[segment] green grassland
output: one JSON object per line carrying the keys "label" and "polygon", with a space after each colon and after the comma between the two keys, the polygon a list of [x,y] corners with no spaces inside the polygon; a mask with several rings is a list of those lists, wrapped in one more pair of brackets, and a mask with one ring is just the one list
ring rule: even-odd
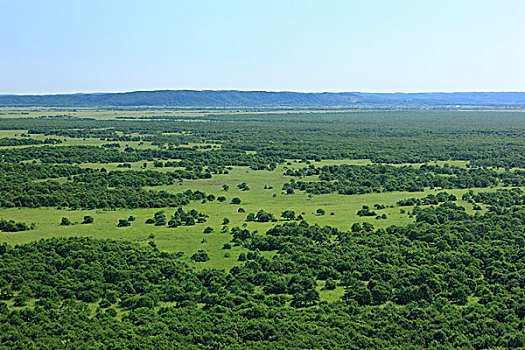
{"label": "green grassland", "polygon": [[[19,244],[43,238],[85,236],[100,238],[128,240],[142,244],[153,242],[159,249],[172,252],[183,252],[188,262],[200,268],[230,268],[238,263],[237,258],[244,248],[222,249],[224,244],[231,240],[231,235],[223,230],[222,219],[227,218],[230,222],[226,229],[243,226],[262,234],[272,226],[285,222],[279,217],[284,210],[293,210],[297,215],[301,214],[308,223],[333,226],[347,231],[354,222],[371,222],[377,229],[393,225],[406,225],[414,221],[408,214],[410,208],[405,208],[405,214],[395,204],[398,200],[413,197],[423,197],[431,193],[438,193],[439,189],[413,193],[399,192],[372,193],[360,195],[340,195],[336,193],[312,196],[301,191],[289,196],[280,191],[282,187],[290,178],[282,174],[288,168],[298,169],[312,164],[318,167],[328,165],[367,165],[373,163],[367,159],[349,159],[310,161],[306,162],[296,159],[280,165],[273,171],[255,171],[245,167],[230,167],[228,174],[213,175],[212,179],[185,180],[175,185],[150,187],[150,189],[178,193],[188,189],[195,190],[228,198],[225,202],[192,203],[186,207],[209,215],[208,222],[194,226],[173,228],[152,226],[145,224],[146,219],[152,217],[155,212],[163,210],[169,218],[175,208],[149,209],[86,210],[69,211],[52,208],[22,208],[0,209],[0,218],[36,224],[36,230],[0,234],[0,242]],[[139,149],[158,148],[150,142],[128,141],[104,141],[97,138],[81,138],[59,137],[64,142],[53,147],[80,145],[101,146],[106,143],[120,143],[120,150],[127,146]],[[97,169],[104,168],[109,171],[122,170],[151,170],[168,172],[178,168],[155,168],[152,161],[130,162],[130,168],[118,167],[123,163],[82,163],[81,167]],[[255,213],[261,209],[271,213],[280,220],[276,223],[264,223],[246,222],[246,214]],[[375,210],[379,215],[386,214],[388,218],[378,220],[373,217],[360,217],[355,214],[364,205],[372,206],[376,203],[386,205],[387,209]],[[87,115],[102,118],[118,115],[117,111],[96,111],[88,109],[78,109],[73,115],[83,117]],[[20,116],[25,112],[34,117],[45,113],[65,114],[62,110],[49,109],[29,111],[14,109],[9,114]],[[200,249],[206,250],[211,258],[208,262],[193,264],[189,257]],[[27,134],[27,130],[0,130],[0,138],[22,138],[21,134]],[[430,162],[442,166],[446,164],[461,167],[467,167],[468,161],[449,160]],[[446,190],[459,198],[458,204],[465,206],[469,212],[473,207],[460,199],[465,190]],[[118,220],[130,217],[137,217],[130,227],[117,227]],[[94,217],[95,223],[84,225],[80,224],[86,214]],[[61,217],[66,217],[76,224],[69,226],[60,226]],[[148,115],[160,115],[171,111],[159,109],[147,111]],[[30,138],[43,141],[47,136],[40,134],[31,134]],[[243,191],[236,186],[245,181],[251,190]],[[240,205],[229,204],[234,196],[243,200]],[[207,226],[214,227],[214,232],[205,235],[203,231]],[[397,166],[408,165],[419,168],[423,163],[408,164],[393,164]],[[325,209],[326,215],[316,215],[316,209]],[[145,111],[135,111],[133,116],[147,115]],[[323,291],[324,296],[332,295],[336,291]],[[203,145],[191,143],[182,147],[189,147]],[[223,185],[229,185],[229,191],[223,191]],[[64,182],[67,178],[58,178],[58,182]],[[494,189],[479,189],[486,192]],[[245,213],[237,212],[242,207]],[[197,117],[198,113],[188,111]],[[29,147],[25,146],[4,146],[9,147]],[[3,109],[4,117],[7,109]],[[310,180],[317,179],[313,175]]]}
{"label": "green grassland", "polygon": [[[176,193],[189,189],[226,197],[226,202],[213,201],[204,203],[194,202],[186,207],[209,215],[207,222],[190,226],[171,228],[145,224],[146,219],[152,217],[155,212],[163,210],[168,217],[174,212],[175,208],[151,209],[83,210],[74,211],[52,208],[18,208],[0,209],[0,218],[35,224],[37,229],[23,232],[0,234],[0,242],[6,242],[10,244],[20,244],[43,238],[58,237],[88,236],[101,239],[116,239],[127,240],[143,244],[153,241],[159,249],[171,252],[183,252],[188,261],[191,255],[201,249],[206,250],[211,258],[208,262],[194,264],[200,268],[230,268],[237,264],[238,255],[245,249],[233,246],[230,250],[221,248],[232,239],[228,232],[221,232],[223,219],[229,219],[228,228],[245,225],[248,229],[257,231],[261,234],[274,225],[284,223],[280,217],[283,210],[294,210],[298,216],[300,213],[309,224],[330,225],[347,231],[354,222],[369,222],[379,229],[392,225],[405,225],[414,221],[408,214],[410,207],[404,207],[405,213],[400,212],[401,208],[396,206],[376,211],[380,215],[384,213],[389,218],[377,220],[373,217],[360,217],[355,214],[364,205],[372,206],[377,203],[391,206],[401,199],[413,197],[423,197],[431,193],[438,193],[439,189],[413,193],[399,192],[372,193],[360,195],[350,195],[329,194],[310,196],[302,191],[288,196],[281,192],[282,185],[290,179],[283,175],[284,167],[299,167],[305,164],[291,162],[293,165],[282,165],[273,171],[255,171],[245,167],[232,167],[228,174],[215,175],[210,179],[186,180],[179,184],[150,188]],[[255,213],[261,209],[271,213],[280,220],[275,223],[245,222],[248,213]],[[459,198],[467,190],[455,189],[446,191],[455,194],[458,198],[458,204],[464,206],[471,212],[472,206]],[[130,227],[117,227],[118,219],[125,219],[130,216],[137,217]],[[61,217],[66,217],[76,224],[69,226],[60,226]],[[86,214],[94,218],[94,224],[80,224]],[[250,189],[244,192],[236,186],[245,181]],[[229,204],[233,197],[238,197],[242,201],[240,205]],[[117,171],[116,164],[97,165]],[[213,227],[215,232],[204,234],[203,230],[208,226]],[[332,161],[320,161],[316,165],[341,163]],[[315,211],[321,207],[327,214],[320,216]],[[346,163],[367,164],[362,160]],[[229,185],[229,191],[223,191],[223,185]],[[132,167],[140,169],[141,161]],[[242,207],[246,213],[237,212]],[[490,191],[494,189],[479,189],[483,191]],[[171,168],[161,168],[163,172]]]}

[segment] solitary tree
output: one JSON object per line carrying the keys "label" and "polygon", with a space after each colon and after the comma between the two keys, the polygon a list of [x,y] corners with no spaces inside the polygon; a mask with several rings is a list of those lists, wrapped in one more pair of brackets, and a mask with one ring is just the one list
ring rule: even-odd
{"label": "solitary tree", "polygon": [[60,225],[66,226],[71,225],[71,223],[69,219],[65,217],[62,217]]}
{"label": "solitary tree", "polygon": [[295,218],[295,212],[292,210],[286,210],[282,212],[281,217],[287,220],[294,220]]}
{"label": "solitary tree", "polygon": [[83,220],[82,224],[90,224],[94,222],[94,218],[90,216],[84,216],[84,220]]}

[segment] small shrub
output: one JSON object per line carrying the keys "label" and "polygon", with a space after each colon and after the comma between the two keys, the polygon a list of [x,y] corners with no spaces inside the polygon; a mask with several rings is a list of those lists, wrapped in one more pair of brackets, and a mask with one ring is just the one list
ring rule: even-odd
{"label": "small shrub", "polygon": [[196,262],[204,262],[209,260],[209,257],[206,251],[202,250],[197,251],[199,252],[193,254],[191,257],[192,260]]}
{"label": "small shrub", "polygon": [[94,222],[94,218],[90,216],[84,216],[84,220],[83,220],[82,224],[90,224]]}
{"label": "small shrub", "polygon": [[127,227],[131,225],[131,224],[128,220],[124,219],[120,219],[117,225],[119,227]]}
{"label": "small shrub", "polygon": [[71,221],[67,218],[66,217],[62,217],[60,225],[66,226],[71,225]]}

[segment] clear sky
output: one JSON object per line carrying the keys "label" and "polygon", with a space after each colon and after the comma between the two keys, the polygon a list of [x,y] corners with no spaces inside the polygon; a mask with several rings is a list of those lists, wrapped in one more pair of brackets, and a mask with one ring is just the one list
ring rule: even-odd
{"label": "clear sky", "polygon": [[0,0],[0,93],[96,92],[165,89],[211,89],[329,91],[525,91],[525,0],[317,0],[263,0],[183,0],[162,1],[158,0]]}

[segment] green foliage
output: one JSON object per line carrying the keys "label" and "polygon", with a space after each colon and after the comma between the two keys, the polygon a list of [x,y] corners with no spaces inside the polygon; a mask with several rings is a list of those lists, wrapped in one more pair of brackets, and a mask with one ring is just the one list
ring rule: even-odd
{"label": "green foliage", "polygon": [[191,257],[192,260],[196,262],[204,262],[209,260],[210,259],[206,251],[202,250],[197,251],[199,252],[194,253]]}
{"label": "green foliage", "polygon": [[20,222],[16,222],[12,220],[6,220],[0,219],[0,231],[3,232],[14,232],[25,231],[30,230],[32,226],[28,226],[27,224]]}
{"label": "green foliage", "polygon": [[186,213],[180,206],[168,222],[169,227],[173,228],[184,225],[185,226],[191,226],[197,223],[202,223],[206,222],[207,215],[203,213],[200,213],[193,209]]}
{"label": "green foliage", "polygon": [[[114,172],[113,180],[118,177],[122,181],[108,181],[101,172],[97,172],[90,169],[85,170],[74,166],[38,164],[27,164],[17,165],[0,162],[0,207],[29,207],[56,206],[74,208],[84,208],[88,209],[103,208],[171,207],[188,204],[192,200],[201,200],[206,197],[202,192],[189,190],[183,193],[171,194],[163,191],[157,192],[144,190],[139,187],[149,184],[141,181],[134,181],[141,172]],[[64,176],[73,176],[72,181],[62,183],[51,180],[47,181],[35,182],[33,180],[51,179]],[[139,177],[144,180],[141,174]]]}
{"label": "green foliage", "polygon": [[377,215],[375,211],[371,211],[369,207],[365,205],[357,212],[358,217],[359,216],[375,216]]}
{"label": "green foliage", "polygon": [[84,216],[82,224],[90,224],[94,222],[94,218],[91,216]]}
{"label": "green foliage", "polygon": [[243,182],[243,183],[237,185],[237,189],[238,188],[243,191],[248,191],[249,189],[249,188],[246,183],[247,182]]}
{"label": "green foliage", "polygon": [[[69,348],[130,348],[269,349],[459,348],[472,349],[524,347],[523,322],[525,315],[524,271],[525,197],[520,189],[506,189],[488,192],[466,192],[461,201],[447,191],[403,199],[396,204],[408,207],[414,223],[404,226],[385,226],[397,212],[391,202],[363,208],[363,218],[376,216],[378,229],[368,222],[341,222],[349,231],[305,222],[304,217],[317,223],[331,222],[332,217],[311,215],[319,205],[344,220],[338,208],[322,197],[312,198],[313,194],[334,193],[325,197],[398,191],[408,192],[431,188],[516,187],[525,186],[525,172],[510,167],[525,167],[523,121],[522,112],[376,112],[236,114],[143,112],[139,107],[124,119],[109,120],[51,117],[28,119],[2,118],[2,129],[28,130],[32,137],[3,141],[28,147],[0,149],[0,207],[46,207],[75,209],[159,208],[146,222],[160,226],[190,226],[207,220],[207,215],[181,207],[193,201],[210,201],[210,225],[219,225],[223,216],[231,218],[221,233],[207,235],[208,243],[186,249],[181,246],[210,228],[189,227],[176,232],[159,227],[157,237],[139,226],[116,232],[143,245],[85,238],[39,240],[28,244],[0,245],[0,347],[8,349]],[[247,224],[218,192],[240,183],[237,190],[247,190],[243,177],[226,177],[232,166],[247,166],[257,170],[269,171],[288,161],[284,172],[291,180],[284,185],[284,206],[307,213],[299,215],[282,207],[270,185],[258,199],[263,184],[277,185],[268,178],[254,181],[243,206],[254,212],[266,200],[269,206],[247,216]],[[367,165],[307,165],[322,159],[362,159],[376,164]],[[420,163],[461,159],[465,167],[429,164],[392,166],[396,163]],[[66,144],[42,145],[36,138],[67,138]],[[190,252],[187,256],[160,251],[170,239],[176,250]],[[212,195],[193,190],[212,177]],[[112,213],[110,224],[130,214],[130,210]],[[59,232],[87,227],[57,227],[58,214],[50,223]],[[231,270],[209,269],[230,258]],[[365,201],[350,196],[352,214]],[[313,204],[303,209],[292,201],[300,197]],[[80,139],[93,146],[71,146],[71,138]],[[169,220],[160,208],[177,207]],[[107,220],[106,212],[96,211],[97,223]],[[145,187],[167,186],[167,191],[152,191]],[[176,193],[181,182],[192,191]],[[282,214],[281,226],[269,211]],[[0,221],[0,225],[14,226],[12,221]],[[143,220],[142,210],[131,213]],[[85,214],[70,212],[76,220]],[[8,241],[19,235],[4,235]],[[110,171],[89,169],[102,166]],[[473,215],[469,208],[480,208]]]}
{"label": "green foliage", "polygon": [[62,217],[60,224],[60,225],[64,226],[68,226],[72,224],[70,220],[66,217]]}
{"label": "green foliage", "polygon": [[131,226],[131,222],[129,220],[123,219],[119,219],[119,221],[117,225],[117,227],[126,227]]}
{"label": "green foliage", "polygon": [[294,220],[296,217],[295,212],[292,210],[286,210],[282,212],[281,217],[285,219],[286,220]]}
{"label": "green foliage", "polygon": [[[524,267],[519,255],[519,237],[524,236],[524,216],[521,209],[499,214],[491,212],[477,218],[467,217],[463,221],[431,224],[425,223],[368,232],[343,232],[327,227],[293,222],[270,229],[266,235],[236,234],[236,239],[243,238],[250,251],[240,256],[242,264],[228,272],[215,270],[192,271],[174,255],[123,242],[99,241],[84,238],[43,240],[14,248],[3,244],[0,254],[1,296],[17,305],[29,304],[30,299],[47,306],[18,310],[0,309],[1,342],[5,348],[14,348],[21,343],[48,346],[53,325],[67,325],[67,332],[53,334],[53,339],[67,339],[77,347],[93,344],[102,339],[126,348],[132,343],[145,345],[148,340],[142,337],[132,340],[123,334],[157,328],[154,344],[158,347],[170,338],[170,346],[185,347],[191,346],[214,347],[218,344],[241,347],[294,348],[305,340],[313,347],[340,348],[359,343],[359,347],[401,347],[408,340],[429,347],[439,338],[439,345],[451,347],[462,346],[481,347],[480,341],[488,333],[499,335],[489,339],[493,346],[508,347],[521,344],[519,325],[524,314],[523,288],[515,271],[522,271]],[[345,287],[344,303],[320,304],[316,279],[325,279],[325,289],[337,288],[336,279]],[[217,334],[212,338],[194,338],[196,328]],[[190,258],[197,262],[206,261],[210,256],[202,249]],[[443,236],[454,251],[435,251]],[[87,303],[96,303],[109,311],[88,312]],[[169,326],[175,323],[193,331],[188,333],[175,332]],[[257,252],[261,250],[276,250],[275,258],[270,260]],[[308,328],[295,328],[293,333],[284,332],[295,323],[307,324]],[[53,312],[56,317],[18,317],[29,312],[35,316],[43,316]],[[465,315],[461,320],[468,328],[457,328],[458,314]],[[117,327],[127,333],[108,333],[108,327]],[[120,319],[116,318],[115,307],[126,311]],[[230,337],[227,330],[236,329],[237,337]],[[516,219],[521,220],[510,227],[507,222]],[[42,330],[36,335],[30,331],[35,327]],[[162,307],[166,301],[177,307]],[[394,326],[396,333],[388,332]],[[287,297],[291,307],[286,306]]]}
{"label": "green foliage", "polygon": [[0,138],[0,146],[16,146],[29,145],[52,144],[58,144],[62,143],[62,141],[58,139],[51,138],[47,138],[44,140],[40,140],[29,138]]}
{"label": "green foliage", "polygon": [[247,215],[246,221],[265,222],[273,222],[277,221],[273,214],[267,212],[261,209],[255,214],[251,213]]}
{"label": "green foliage", "polygon": [[[515,182],[522,183],[515,173],[507,172],[502,174],[493,170],[489,170],[482,168],[465,169],[457,167],[444,167],[424,165],[419,168],[408,166],[374,165],[365,166],[351,165],[327,166],[319,168],[311,166],[297,170],[288,169],[284,175],[296,176],[308,176],[319,175],[319,181],[312,181],[308,182],[291,180],[283,186],[283,191],[294,190],[299,190],[314,194],[319,194],[336,192],[340,194],[350,195],[377,192],[406,191],[411,192],[421,191],[427,187],[456,188],[485,187],[492,187],[501,183],[508,184]],[[443,194],[438,199],[426,198],[428,203],[443,200]]]}

